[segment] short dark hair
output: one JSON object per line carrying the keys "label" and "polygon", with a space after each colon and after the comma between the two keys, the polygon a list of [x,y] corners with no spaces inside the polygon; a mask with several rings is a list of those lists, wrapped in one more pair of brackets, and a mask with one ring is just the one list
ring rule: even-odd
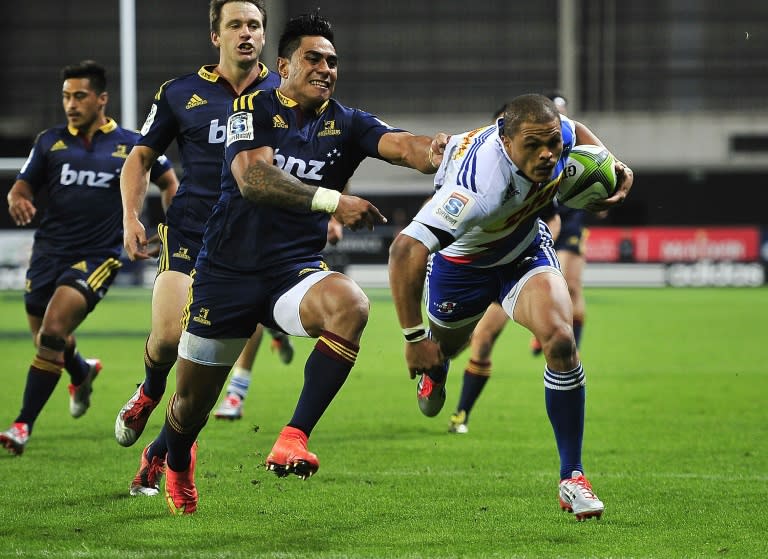
{"label": "short dark hair", "polygon": [[334,33],[330,22],[319,14],[319,10],[315,12],[299,15],[289,20],[286,24],[280,38],[278,46],[278,56],[282,58],[290,58],[293,53],[301,42],[301,38],[305,36],[321,36],[328,40],[333,46],[334,42]]}
{"label": "short dark hair", "polygon": [[514,98],[506,105],[504,113],[504,134],[511,138],[518,132],[520,127],[524,122],[541,123],[546,123],[552,120],[560,118],[560,114],[556,106],[552,100],[545,96],[540,94],[525,94]]}
{"label": "short dark hair", "polygon": [[210,0],[209,11],[210,31],[218,34],[221,21],[221,12],[224,5],[231,2],[244,2],[253,4],[260,12],[262,16],[262,26],[266,31],[267,23],[267,14],[264,0]]}
{"label": "short dark hair", "polygon": [[507,103],[504,103],[493,112],[493,117],[494,122],[499,118],[503,116],[507,106]]}
{"label": "short dark hair", "polygon": [[61,79],[66,80],[72,78],[88,78],[91,89],[98,94],[103,93],[106,89],[107,82],[106,77],[106,70],[104,67],[92,60],[84,60],[77,64],[65,66],[61,71]]}

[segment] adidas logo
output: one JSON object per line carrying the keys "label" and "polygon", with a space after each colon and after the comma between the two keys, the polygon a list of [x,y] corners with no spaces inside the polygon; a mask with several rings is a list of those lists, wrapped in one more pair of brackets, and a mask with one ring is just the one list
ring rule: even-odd
{"label": "adidas logo", "polygon": [[50,151],[56,151],[60,150],[67,149],[67,145],[62,141],[64,140],[58,140],[50,149]]}
{"label": "adidas logo", "polygon": [[273,127],[276,128],[288,128],[288,126],[280,115],[275,115],[273,118]]}
{"label": "adidas logo", "polygon": [[202,98],[198,94],[193,94],[187,103],[185,108],[188,110],[208,103],[208,101]]}
{"label": "adidas logo", "polygon": [[71,266],[71,268],[77,270],[87,273],[88,271],[87,265],[86,261],[83,260]]}

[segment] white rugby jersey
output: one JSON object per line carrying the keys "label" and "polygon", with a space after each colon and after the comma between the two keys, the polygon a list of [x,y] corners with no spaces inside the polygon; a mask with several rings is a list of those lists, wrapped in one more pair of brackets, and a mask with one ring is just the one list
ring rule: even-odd
{"label": "white rugby jersey", "polygon": [[[496,124],[452,136],[446,147],[443,161],[435,176],[435,193],[402,232],[420,241],[432,252],[439,251],[447,260],[460,264],[486,268],[506,264],[516,259],[535,239],[539,229],[539,213],[555,197],[564,166],[575,141],[575,127],[573,121],[561,115],[564,150],[548,183],[534,183],[524,177],[505,151],[500,135],[504,119],[499,119]],[[439,229],[450,234],[456,240],[440,250],[439,240],[429,228]]]}

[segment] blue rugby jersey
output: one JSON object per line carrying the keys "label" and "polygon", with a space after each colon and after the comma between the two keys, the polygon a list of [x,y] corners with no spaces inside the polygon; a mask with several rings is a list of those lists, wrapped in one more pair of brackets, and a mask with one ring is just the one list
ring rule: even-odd
{"label": "blue rugby jersey", "polygon": [[[123,243],[122,206],[119,180],[122,167],[128,154],[139,138],[139,134],[121,127],[111,118],[99,129],[89,143],[79,135],[77,130],[64,125],[45,130],[38,135],[28,158],[17,176],[31,185],[36,193],[47,188],[48,202],[35,235],[35,251],[49,252],[62,256],[70,254],[80,258],[95,253],[112,252],[116,257],[120,254]],[[155,179],[170,169],[172,164],[162,155],[151,169],[151,179]]]}
{"label": "blue rugby jersey", "polygon": [[367,157],[381,158],[378,151],[378,143],[383,134],[402,131],[391,127],[369,113],[344,106],[332,99],[311,115],[301,115],[296,103],[275,89],[241,97],[235,101],[233,114],[228,119],[228,135],[222,179],[222,192],[207,225],[198,265],[210,265],[227,270],[252,272],[270,269],[280,265],[318,260],[326,242],[328,213],[292,210],[270,206],[258,206],[243,199],[230,169],[233,158],[239,151],[266,146],[274,148],[275,165],[307,184],[341,191],[360,163]]}
{"label": "blue rugby jersey", "polygon": [[[226,123],[227,113],[237,95],[225,78],[215,73],[212,66],[202,66],[198,72],[185,75],[164,83],[155,96],[153,104],[141,131],[143,136],[138,143],[161,153],[165,152],[173,140],[177,141],[183,171],[178,190],[167,212],[166,223],[191,238],[201,238],[205,224],[219,195],[226,134]],[[280,80],[279,76],[260,63],[261,70],[257,79],[246,88],[246,93],[279,86]]]}

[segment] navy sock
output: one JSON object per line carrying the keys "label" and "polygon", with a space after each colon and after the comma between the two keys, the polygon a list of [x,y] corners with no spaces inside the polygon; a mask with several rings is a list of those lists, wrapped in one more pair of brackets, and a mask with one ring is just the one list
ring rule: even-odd
{"label": "navy sock", "polygon": [[305,364],[304,379],[304,385],[292,418],[288,425],[299,429],[309,436],[322,415],[345,382],[357,357],[359,346],[327,331],[323,331]]}
{"label": "navy sock", "polygon": [[546,408],[554,433],[560,458],[560,479],[570,478],[573,470],[583,472],[581,456],[584,427],[585,393],[585,377],[582,365],[580,363],[574,370],[565,372],[556,372],[546,367],[544,376]]}
{"label": "navy sock", "polygon": [[475,403],[490,377],[491,371],[491,361],[481,361],[470,360],[464,372],[462,389],[457,410],[457,412],[464,411],[466,414],[465,423],[468,423],[469,415]]}
{"label": "navy sock", "polygon": [[207,422],[207,418],[197,425],[189,427],[182,427],[173,415],[172,411],[174,402],[176,395],[174,394],[171,398],[167,408],[166,419],[164,429],[167,448],[167,454],[166,461],[167,467],[176,472],[182,472],[188,470],[191,462],[191,450],[200,432]]}
{"label": "navy sock", "polygon": [[176,361],[165,363],[160,363],[152,360],[148,353],[147,347],[145,343],[144,359],[145,369],[145,377],[143,390],[145,395],[154,400],[160,400],[164,393],[167,383],[167,379],[171,370]]}
{"label": "navy sock", "polygon": [[166,433],[167,429],[165,423],[164,423],[157,437],[150,444],[147,451],[147,457],[150,462],[155,456],[164,461],[168,450],[166,440]]}
{"label": "navy sock", "polygon": [[53,392],[61,376],[61,367],[55,364],[36,357],[28,371],[21,410],[15,422],[22,422],[28,424],[30,433],[37,418]]}
{"label": "navy sock", "polygon": [[88,364],[77,351],[76,346],[72,346],[71,348],[66,348],[64,354],[64,367],[70,375],[72,385],[79,386],[85,380],[90,368]]}

